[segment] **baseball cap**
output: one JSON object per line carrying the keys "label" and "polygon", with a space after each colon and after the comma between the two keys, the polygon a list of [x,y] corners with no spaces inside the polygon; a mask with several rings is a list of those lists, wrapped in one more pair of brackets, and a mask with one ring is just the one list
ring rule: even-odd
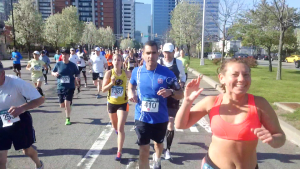
{"label": "baseball cap", "polygon": [[96,46],[95,51],[100,51],[100,49],[101,48],[97,47]]}
{"label": "baseball cap", "polygon": [[174,50],[174,45],[171,43],[166,43],[165,45],[164,43],[163,50],[165,52],[173,52]]}
{"label": "baseball cap", "polygon": [[74,51],[74,48],[70,48],[70,51]]}
{"label": "baseball cap", "polygon": [[40,52],[38,51],[34,51],[33,54],[41,55],[40,54]]}
{"label": "baseball cap", "polygon": [[70,50],[63,48],[61,49],[61,53],[63,53],[70,54]]}

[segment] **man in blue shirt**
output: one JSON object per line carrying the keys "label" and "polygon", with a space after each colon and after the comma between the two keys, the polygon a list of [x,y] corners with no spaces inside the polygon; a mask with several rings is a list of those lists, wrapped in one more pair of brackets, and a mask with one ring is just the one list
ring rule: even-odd
{"label": "man in blue shirt", "polygon": [[161,162],[160,158],[163,150],[163,143],[166,132],[169,119],[167,105],[167,97],[171,96],[176,99],[182,99],[184,95],[180,86],[174,73],[167,68],[158,64],[157,62],[158,58],[158,49],[157,44],[153,41],[148,41],[144,47],[143,58],[146,63],[142,66],[138,67],[133,70],[129,85],[128,86],[128,99],[133,102],[137,103],[135,109],[135,128],[138,138],[137,142],[140,147],[139,168],[149,168],[149,164],[150,140],[154,141],[155,152],[153,155],[153,168],[157,169],[161,168]]}
{"label": "man in blue shirt", "polygon": [[21,54],[19,53],[15,47],[13,49],[12,55],[13,65],[13,69],[16,74],[16,76],[20,77],[21,79],[21,63],[20,61],[22,58]]}
{"label": "man in blue shirt", "polygon": [[[64,48],[61,52],[63,61],[56,63],[56,64],[52,72],[53,76],[57,77],[57,89],[59,100],[60,106],[61,108],[65,108],[66,117],[66,121],[65,125],[71,125],[70,118],[72,101],[75,88],[75,85],[77,85],[78,78],[80,73],[77,67],[77,65],[69,61],[70,54],[70,50]],[[76,81],[75,79],[76,76]]]}
{"label": "man in blue shirt", "polygon": [[103,48],[101,46],[100,48],[101,52],[100,52],[103,57],[104,55],[104,58],[106,54]]}

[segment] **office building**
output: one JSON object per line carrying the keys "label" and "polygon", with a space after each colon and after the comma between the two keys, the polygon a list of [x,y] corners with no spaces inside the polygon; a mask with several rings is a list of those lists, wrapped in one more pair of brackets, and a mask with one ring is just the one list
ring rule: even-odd
{"label": "office building", "polygon": [[134,38],[135,26],[135,1],[133,0],[122,0],[122,31],[123,37],[125,37]]}
{"label": "office building", "polygon": [[37,3],[36,7],[37,9],[41,14],[43,19],[47,19],[52,13],[53,15],[53,8],[54,8],[53,4],[52,4],[54,0],[36,0],[36,5]]}
{"label": "office building", "polygon": [[157,34],[157,38],[162,36],[170,29],[171,25],[170,21],[171,17],[171,12],[175,7],[175,0],[153,0],[152,15],[153,16],[152,21],[152,34]]}
{"label": "office building", "polygon": [[135,5],[135,39],[139,42],[145,43],[146,42],[149,40],[150,40],[151,34],[151,4],[146,4],[138,2],[136,2]]}

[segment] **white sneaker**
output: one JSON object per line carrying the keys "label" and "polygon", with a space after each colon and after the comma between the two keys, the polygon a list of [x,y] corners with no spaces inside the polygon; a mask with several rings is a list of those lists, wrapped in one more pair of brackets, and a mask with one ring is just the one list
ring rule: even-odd
{"label": "white sneaker", "polygon": [[47,85],[49,84],[45,82],[44,84]]}
{"label": "white sneaker", "polygon": [[44,169],[44,165],[42,161],[40,161],[41,165],[41,167],[39,168],[37,168],[37,165],[36,168],[37,169]]}
{"label": "white sneaker", "polygon": [[156,154],[155,152],[153,155],[153,164],[152,168],[155,169],[161,169],[161,160],[159,159],[157,159]]}
{"label": "white sneaker", "polygon": [[168,160],[170,160],[172,158],[171,155],[170,151],[168,149],[166,150],[164,156],[165,154],[165,159]]}

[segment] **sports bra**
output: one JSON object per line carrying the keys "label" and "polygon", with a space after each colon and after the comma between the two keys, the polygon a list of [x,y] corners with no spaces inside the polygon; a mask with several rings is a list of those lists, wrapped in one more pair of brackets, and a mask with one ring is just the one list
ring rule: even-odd
{"label": "sports bra", "polygon": [[245,141],[256,140],[258,139],[256,135],[251,131],[251,128],[261,128],[262,125],[260,121],[258,116],[256,107],[255,105],[254,96],[250,94],[248,94],[248,107],[249,105],[247,116],[241,123],[235,124],[229,123],[223,120],[219,113],[220,107],[221,104],[223,99],[223,95],[218,95],[215,100],[214,104],[209,114],[211,128],[213,135],[214,135],[220,138],[228,140],[240,140]]}

